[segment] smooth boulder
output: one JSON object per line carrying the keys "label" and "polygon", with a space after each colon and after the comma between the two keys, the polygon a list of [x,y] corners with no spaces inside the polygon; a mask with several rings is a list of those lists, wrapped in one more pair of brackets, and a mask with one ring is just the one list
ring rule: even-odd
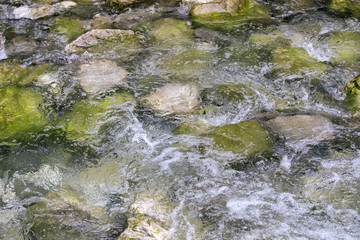
{"label": "smooth boulder", "polygon": [[79,82],[82,87],[87,94],[91,95],[95,95],[102,92],[105,92],[118,85],[122,83],[126,80],[126,77],[129,73],[124,69],[118,66],[117,66],[116,62],[104,59],[99,60],[95,60],[90,62],[86,64],[82,64],[78,72],[78,76]]}

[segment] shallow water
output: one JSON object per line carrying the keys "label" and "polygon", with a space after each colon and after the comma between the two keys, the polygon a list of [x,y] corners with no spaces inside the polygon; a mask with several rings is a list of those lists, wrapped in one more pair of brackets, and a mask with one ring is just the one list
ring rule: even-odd
{"label": "shallow water", "polygon": [[[264,123],[264,113],[273,112],[293,115],[298,114],[321,115],[327,117],[333,124],[332,139],[307,138],[292,141],[271,132],[274,155],[260,157],[253,163],[233,169],[228,162],[237,157],[234,153],[213,149],[211,138],[204,136],[176,135],[172,131],[183,119],[159,116],[141,107],[127,106],[124,116],[114,119],[108,128],[99,133],[97,138],[83,146],[52,134],[40,134],[27,143],[0,147],[0,239],[37,239],[30,231],[34,223],[26,213],[27,209],[44,200],[50,192],[71,188],[79,194],[85,203],[84,208],[101,207],[109,218],[109,222],[98,222],[82,218],[74,218],[78,223],[69,223],[68,227],[49,228],[42,239],[66,239],[70,236],[74,239],[116,239],[126,227],[127,212],[137,193],[148,191],[162,191],[175,206],[170,214],[172,221],[168,239],[360,239],[360,156],[359,125],[344,104],[345,95],[343,91],[345,84],[360,73],[359,63],[347,66],[328,63],[335,52],[327,46],[327,41],[333,32],[360,32],[360,21],[354,18],[342,19],[321,10],[274,18],[279,23],[265,27],[248,26],[234,33],[217,32],[203,28],[195,30],[196,39],[190,45],[164,49],[153,44],[149,36],[148,22],[167,17],[183,19],[191,24],[182,7],[154,8],[140,6],[136,11],[143,13],[145,23],[136,29],[146,37],[146,44],[136,54],[120,55],[110,50],[104,54],[66,54],[63,50],[66,42],[50,30],[54,22],[52,17],[38,20],[20,19],[7,19],[1,11],[7,6],[2,4],[0,10],[0,61],[17,60],[25,66],[43,63],[49,63],[58,67],[57,76],[59,91],[55,94],[43,87],[30,86],[41,93],[52,108],[48,119],[53,120],[62,115],[76,102],[86,98],[77,82],[76,71],[80,64],[94,58],[104,58],[111,59],[130,72],[125,89],[137,99],[170,82],[193,83],[202,90],[213,88],[221,84],[245,84],[255,93],[242,101],[221,106],[214,113],[188,117],[215,127],[251,119]],[[311,57],[327,64],[326,71],[319,74],[310,71],[303,74],[276,76],[270,74],[273,64],[266,51],[260,51],[247,39],[252,33],[270,32],[280,30],[286,39],[292,40],[291,46],[304,48]],[[182,75],[164,70],[163,60],[190,49],[201,49],[212,57],[204,64],[200,73],[192,72]],[[119,14],[106,8],[98,1],[84,9],[78,8],[62,14],[88,22],[97,14]],[[36,40],[36,50],[30,54],[24,53],[7,54],[5,50],[15,36]],[[319,197],[312,195],[314,189],[326,192]],[[304,169],[297,170],[295,165],[300,162],[306,162]],[[76,237],[70,234],[73,228],[82,233]],[[125,23],[117,27],[128,28]]]}

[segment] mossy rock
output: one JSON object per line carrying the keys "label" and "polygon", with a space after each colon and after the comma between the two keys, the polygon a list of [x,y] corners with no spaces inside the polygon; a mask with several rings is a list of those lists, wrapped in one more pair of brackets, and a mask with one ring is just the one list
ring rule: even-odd
{"label": "mossy rock", "polygon": [[340,64],[350,65],[357,64],[360,59],[360,34],[355,32],[338,32],[328,39],[327,43],[330,49],[333,51],[334,55],[331,59],[330,61],[335,63]]}
{"label": "mossy rock", "polygon": [[39,76],[43,74],[48,70],[51,68],[48,64],[42,64],[34,66],[23,67],[17,62],[2,62],[4,63],[0,63],[0,87],[3,87],[9,85],[15,85],[24,86],[32,84],[34,80],[36,80]]}
{"label": "mossy rock", "polygon": [[191,15],[191,19],[195,27],[204,27],[215,30],[228,32],[237,31],[243,26],[253,21],[260,21],[261,25],[268,24],[272,25],[273,21],[265,21],[271,19],[271,16],[267,13],[268,9],[265,5],[262,5],[254,1],[250,0],[240,1],[243,3],[233,8],[227,5],[223,7],[223,11],[221,6],[217,6],[215,11],[209,11],[209,10],[197,12],[197,8],[203,8],[210,4],[215,4],[213,3],[207,3],[194,6],[190,13]]}
{"label": "mossy rock", "polygon": [[83,53],[86,51],[90,53],[95,53],[106,54],[118,56],[125,58],[135,54],[139,52],[142,48],[144,43],[144,36],[137,34],[130,30],[108,29],[94,29],[82,35],[72,42],[65,47],[65,51],[71,53]]}
{"label": "mossy rock", "polygon": [[41,95],[31,90],[26,90],[16,87],[8,87],[6,88],[0,89],[0,141],[9,141],[21,139],[42,129],[47,123],[45,115],[39,106],[44,102],[44,100]]}
{"label": "mossy rock", "polygon": [[350,110],[351,110],[352,114],[358,115],[360,110],[360,75],[353,80],[347,83],[344,89],[344,90],[346,94],[345,103]]}
{"label": "mossy rock", "polygon": [[177,135],[188,135],[199,136],[207,132],[211,129],[212,126],[201,121],[198,121],[194,122],[188,122],[182,123],[174,128],[173,132]]}
{"label": "mossy rock", "polygon": [[169,73],[177,76],[186,77],[198,77],[203,74],[211,59],[211,54],[203,50],[195,49],[191,49],[176,55],[164,60],[162,67],[165,73]]}
{"label": "mossy rock", "polygon": [[286,76],[296,74],[306,75],[309,74],[321,74],[326,68],[326,64],[319,62],[315,59],[309,56],[309,55],[304,48],[290,47],[281,47],[283,48],[278,48],[274,51],[272,61],[274,64],[274,72],[272,73],[282,76]]}
{"label": "mossy rock", "polygon": [[113,8],[118,10],[122,10],[127,7],[137,4],[143,3],[146,2],[151,2],[148,0],[107,0],[106,3],[106,5]]}
{"label": "mossy rock", "polygon": [[[80,197],[80,193],[72,189],[61,189],[57,192],[49,192],[46,197],[46,201],[36,203],[27,209],[26,214],[28,223],[31,227],[29,232],[38,239],[85,239],[83,240],[97,239],[105,237],[110,237],[116,229],[111,223],[101,207],[89,206],[85,200]],[[96,230],[100,227],[104,227],[104,230],[100,232]]]}
{"label": "mossy rock", "polygon": [[265,130],[259,123],[252,121],[245,121],[238,123],[216,128],[208,135],[213,138],[216,146],[220,149],[226,151],[231,151],[236,154],[239,154],[241,157],[246,158],[259,153],[263,153],[271,150],[270,139],[268,134]]}
{"label": "mossy rock", "polygon": [[255,93],[251,88],[244,84],[223,84],[218,86],[214,89],[205,89],[202,93],[203,102],[207,104],[215,105],[218,106],[222,106],[232,104],[237,104],[241,101],[254,97],[255,97]]}
{"label": "mossy rock", "polygon": [[74,40],[85,32],[84,25],[79,19],[65,18],[55,18],[55,23],[52,27],[52,31],[56,32],[64,36],[66,40],[66,42],[70,42]]}
{"label": "mossy rock", "polygon": [[360,18],[360,2],[356,0],[332,0],[329,6],[329,11],[339,15],[342,16],[346,16],[344,17],[350,16],[358,18]]}
{"label": "mossy rock", "polygon": [[261,33],[256,33],[252,34],[249,38],[249,40],[255,47],[265,49],[274,49],[278,47],[290,47],[291,43],[291,40],[286,38],[285,37],[282,33],[281,31],[274,31],[267,34]]}
{"label": "mossy rock", "polygon": [[153,31],[151,32],[151,36],[153,40],[157,46],[166,47],[164,48],[182,45],[187,45],[191,44],[194,40],[193,31],[191,27],[185,22],[181,20],[172,18],[163,18],[153,22]]}
{"label": "mossy rock", "polygon": [[67,132],[67,136],[70,140],[79,141],[84,141],[93,139],[97,136],[98,132],[103,125],[109,122],[110,119],[115,116],[120,117],[124,114],[126,104],[134,104],[134,100],[132,96],[126,92],[118,93],[111,96],[107,97],[103,99],[91,99],[83,100],[73,105],[71,109],[63,116],[61,122],[60,120],[59,126]]}

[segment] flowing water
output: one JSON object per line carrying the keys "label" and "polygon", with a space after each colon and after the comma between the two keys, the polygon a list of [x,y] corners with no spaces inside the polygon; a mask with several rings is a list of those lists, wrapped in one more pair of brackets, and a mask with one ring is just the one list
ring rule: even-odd
{"label": "flowing water", "polygon": [[[324,10],[319,10],[274,17],[276,24],[264,25],[246,24],[233,32],[222,32],[193,26],[182,6],[140,6],[116,24],[117,28],[130,29],[135,24],[130,15],[140,13],[136,21],[144,23],[135,29],[146,37],[146,44],[134,54],[123,55],[110,50],[105,54],[68,54],[63,51],[66,41],[51,30],[55,17],[42,18],[36,20],[7,18],[4,13],[9,6],[5,2],[0,9],[0,57],[1,61],[18,61],[24,66],[48,63],[58,68],[56,75],[58,91],[54,94],[50,89],[34,85],[29,87],[42,94],[50,108],[49,122],[54,122],[76,103],[86,97],[78,85],[76,72],[80,64],[94,58],[105,58],[113,60],[130,72],[126,86],[112,91],[128,90],[137,100],[169,82],[191,83],[199,87],[202,92],[222,84],[245,84],[253,93],[240,102],[219,105],[214,113],[187,117],[214,127],[255,119],[265,126],[269,113],[292,115],[320,115],[332,122],[331,126],[323,125],[321,131],[332,133],[330,138],[311,137],[300,139],[285,138],[268,130],[272,138],[273,155],[261,156],[250,164],[234,168],[227,163],[238,156],[230,151],[222,151],[213,147],[212,139],[206,136],[176,135],[173,130],[184,118],[160,116],[139,105],[126,106],[121,116],[113,118],[110,125],[85,145],[70,141],[55,132],[34,134],[31,141],[0,146],[0,239],[116,239],[127,226],[128,211],[137,194],[144,192],[162,192],[173,206],[168,214],[171,219],[168,239],[360,239],[360,156],[359,125],[344,104],[345,95],[343,91],[344,85],[360,73],[359,61],[349,65],[333,64],[329,62],[335,53],[327,41],[333,32],[360,32],[359,19],[335,17]],[[291,47],[302,47],[313,58],[328,65],[327,69],[319,74],[308,71],[284,76],[271,74],[273,64],[268,51],[250,42],[249,37],[256,33],[268,33],[280,31],[284,38],[291,40]],[[64,210],[69,222],[65,227],[49,223],[43,238],[34,235],[32,228],[36,221],[29,214],[29,209],[62,189],[75,189],[84,204],[80,209],[99,207],[110,220],[104,222],[76,215],[76,211]],[[165,48],[156,46],[149,36],[151,21],[169,17],[181,19],[194,29],[195,40],[189,45]],[[162,60],[190,49],[200,49],[210,56],[205,65],[200,61],[201,70],[194,69],[184,75],[163,71]],[[103,6],[101,1],[94,1],[91,5],[83,6],[61,14],[82,21],[88,27],[96,14],[116,17],[119,13]],[[5,51],[15,37],[35,40],[36,50],[29,53],[16,51],[12,53]],[[203,99],[202,108],[212,104]],[[47,214],[39,212],[36,217],[41,218]]]}

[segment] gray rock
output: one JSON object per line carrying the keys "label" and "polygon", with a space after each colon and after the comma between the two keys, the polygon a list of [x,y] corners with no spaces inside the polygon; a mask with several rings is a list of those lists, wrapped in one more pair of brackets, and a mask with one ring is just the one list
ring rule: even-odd
{"label": "gray rock", "polygon": [[327,119],[321,116],[301,115],[297,115],[293,116],[280,116],[266,122],[265,124],[273,131],[279,134],[284,136],[288,141],[294,141],[307,140],[316,142],[324,140],[332,139],[334,136],[334,125]]}
{"label": "gray rock", "polygon": [[197,109],[200,103],[199,91],[197,87],[193,85],[187,84],[171,83],[164,86],[148,96],[144,97],[142,100],[143,103],[162,115],[178,114],[182,114],[189,113]]}
{"label": "gray rock", "polygon": [[108,60],[103,59],[101,60],[96,60],[86,64],[81,65],[78,74],[80,84],[86,93],[93,95],[98,93],[107,91],[108,90],[125,81],[128,72],[124,69],[118,66],[115,62]]}
{"label": "gray rock", "polygon": [[12,39],[10,44],[6,50],[7,55],[12,56],[10,55],[21,54],[30,54],[35,51],[36,47],[37,47],[36,42],[32,39],[28,39],[21,37],[16,37]]}
{"label": "gray rock", "polygon": [[7,55],[5,49],[5,41],[6,41],[5,37],[2,36],[2,33],[0,33],[0,60],[8,58],[7,57]]}

